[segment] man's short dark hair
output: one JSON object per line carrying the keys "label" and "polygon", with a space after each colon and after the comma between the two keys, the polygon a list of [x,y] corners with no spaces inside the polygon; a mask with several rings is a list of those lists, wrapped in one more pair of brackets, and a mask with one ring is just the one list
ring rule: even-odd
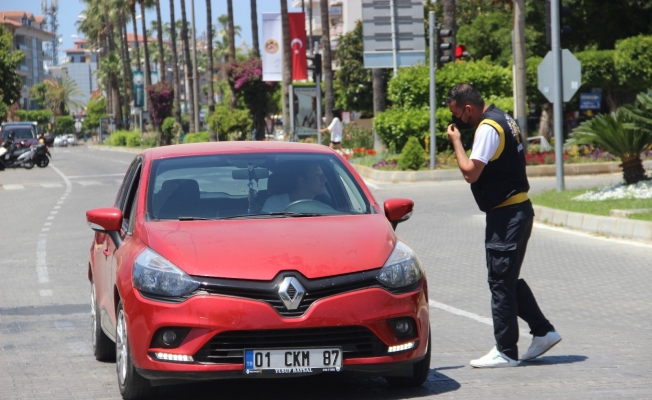
{"label": "man's short dark hair", "polygon": [[469,83],[464,82],[456,85],[450,90],[446,99],[446,104],[449,105],[454,101],[457,106],[471,105],[481,107],[484,105],[484,101],[480,92]]}

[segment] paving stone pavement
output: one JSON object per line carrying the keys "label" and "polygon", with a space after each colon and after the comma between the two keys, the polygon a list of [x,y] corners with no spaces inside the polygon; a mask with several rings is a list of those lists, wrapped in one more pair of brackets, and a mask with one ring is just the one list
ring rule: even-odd
{"label": "paving stone pavement", "polygon": [[[468,367],[468,361],[486,353],[493,345],[492,327],[479,321],[432,307],[433,351],[430,377],[422,389],[390,389],[381,378],[345,374],[265,381],[236,380],[172,386],[158,390],[156,398],[234,399],[303,397],[321,399],[490,398],[513,399],[526,397],[535,399],[652,398],[652,367],[647,360],[652,351],[649,293],[652,246],[575,234],[561,229],[550,229],[537,224],[533,230],[522,274],[532,288],[545,314],[560,332],[564,340],[541,358],[512,369],[478,370]],[[119,178],[98,176],[124,173],[133,155],[89,150],[82,146],[61,153],[55,148],[53,166],[70,179],[70,187],[53,168],[0,172],[0,185],[25,184],[25,190],[0,190],[0,241],[3,253],[0,265],[0,399],[68,398],[73,399],[119,398],[114,363],[95,362],[90,349],[89,285],[86,275],[87,255],[92,235],[83,217],[86,209],[110,205],[115,197]],[[397,233],[416,250],[427,269],[430,299],[481,318],[490,318],[489,291],[486,282],[483,247],[484,215],[478,211],[464,182],[403,184],[372,184],[372,191],[379,202],[391,197],[409,197],[416,202],[414,217],[398,226]],[[587,186],[618,180],[618,176],[567,178],[567,187]],[[38,281],[38,242],[44,240],[48,283]],[[533,191],[555,187],[554,178],[531,178]],[[74,181],[99,179],[107,184],[83,186]],[[522,335],[520,353],[524,353],[531,339]],[[43,187],[40,183],[59,183],[60,187]]]}

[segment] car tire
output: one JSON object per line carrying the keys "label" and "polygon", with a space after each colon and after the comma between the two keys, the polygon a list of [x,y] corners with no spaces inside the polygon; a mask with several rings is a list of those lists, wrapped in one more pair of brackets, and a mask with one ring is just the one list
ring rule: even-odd
{"label": "car tire", "polygon": [[145,397],[150,393],[151,388],[149,380],[139,375],[131,357],[127,332],[126,317],[125,313],[123,309],[122,301],[119,301],[117,312],[116,347],[116,370],[118,378],[119,389],[123,399],[128,400],[137,399]]}
{"label": "car tire", "polygon": [[92,345],[95,358],[99,361],[115,361],[116,356],[115,349],[115,343],[106,335],[102,329],[99,308],[97,301],[94,282],[91,282],[91,317],[92,329],[91,333],[92,337]]}
{"label": "car tire", "polygon": [[429,331],[427,351],[423,359],[420,361],[412,365],[412,376],[399,377],[393,376],[388,376],[384,378],[390,386],[397,387],[417,387],[422,385],[426,380],[430,371],[431,353],[431,336]]}

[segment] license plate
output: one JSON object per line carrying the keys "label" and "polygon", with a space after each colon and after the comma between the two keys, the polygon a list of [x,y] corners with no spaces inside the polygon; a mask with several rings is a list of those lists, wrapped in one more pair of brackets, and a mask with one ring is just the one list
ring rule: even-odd
{"label": "license plate", "polygon": [[342,365],[342,352],[340,348],[311,348],[309,349],[245,349],[245,361],[244,370],[245,374],[306,374],[320,372],[340,372]]}

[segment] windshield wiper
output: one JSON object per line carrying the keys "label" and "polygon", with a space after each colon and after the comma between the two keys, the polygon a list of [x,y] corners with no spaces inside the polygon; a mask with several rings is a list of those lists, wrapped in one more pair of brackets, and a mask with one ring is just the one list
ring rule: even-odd
{"label": "windshield wiper", "polygon": [[208,220],[208,218],[198,217],[185,216],[181,216],[177,219],[180,221],[186,221],[203,220]]}
{"label": "windshield wiper", "polygon": [[308,217],[321,216],[326,214],[316,213],[305,213],[289,212],[281,211],[279,212],[271,212],[269,215],[277,216],[275,215],[290,217]]}
{"label": "windshield wiper", "polygon": [[217,218],[218,220],[225,219],[246,219],[250,218],[257,219],[266,218],[289,217],[308,217],[321,216],[326,214],[312,213],[304,213],[286,212],[280,211],[282,212],[276,212],[257,214],[244,214],[229,216],[221,217]]}

